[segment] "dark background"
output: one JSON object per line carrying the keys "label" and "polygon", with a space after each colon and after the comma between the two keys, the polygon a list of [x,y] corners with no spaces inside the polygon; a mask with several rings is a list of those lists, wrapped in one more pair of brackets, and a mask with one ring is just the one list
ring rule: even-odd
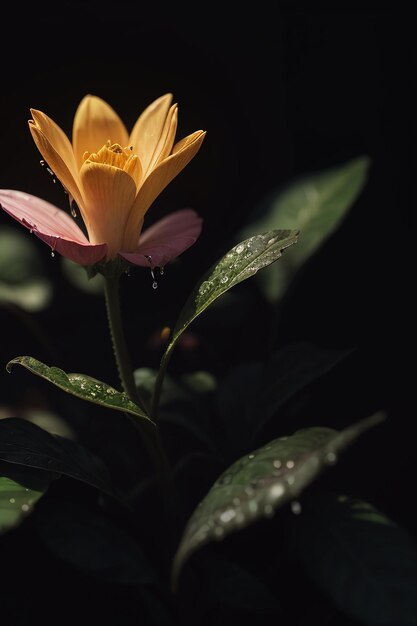
{"label": "dark background", "polygon": [[[389,423],[360,449],[354,485],[363,480],[374,500],[411,530],[415,521],[405,492],[413,471],[415,421],[407,392],[404,359],[411,356],[406,293],[408,210],[410,203],[407,187],[412,160],[409,85],[413,78],[407,15],[380,10],[310,11],[295,3],[278,3],[275,16],[258,4],[246,13],[241,7],[233,17],[225,15],[221,6],[197,4],[189,9],[119,2],[107,10],[99,3],[60,2],[59,7],[42,3],[27,14],[14,5],[9,23],[3,22],[1,68],[0,187],[26,190],[65,208],[65,197],[38,164],[39,156],[26,126],[30,107],[42,109],[70,133],[75,108],[87,92],[107,99],[130,128],[145,105],[170,90],[179,104],[179,138],[200,128],[209,131],[199,155],[162,194],[148,214],[148,224],[171,211],[190,205],[204,217],[204,229],[199,243],[168,269],[154,292],[147,270],[133,270],[123,283],[123,306],[135,366],[156,366],[160,356],[150,338],[165,325],[172,325],[187,295],[199,276],[234,243],[233,237],[262,197],[299,175],[334,166],[358,155],[369,155],[372,161],[369,182],[340,230],[324,246],[300,276],[285,309],[281,329],[286,340],[308,340],[326,347],[357,348],[356,354],[315,390],[311,422],[331,424],[331,416],[350,422],[381,408],[389,412]],[[63,278],[58,257],[51,259],[49,249],[39,243],[47,272],[55,283],[53,306],[34,317],[49,338],[59,365],[68,371],[81,371],[116,384],[102,299],[80,293]],[[179,349],[172,366],[175,372],[203,368],[220,376],[241,359],[262,354],[264,319],[250,300],[248,313],[237,308],[228,322],[203,322],[195,327],[195,348]],[[8,311],[0,310],[2,363],[19,354],[31,354],[50,363],[51,356]],[[25,384],[32,389],[38,384],[20,370],[10,376],[0,374],[4,403],[18,404]],[[12,220],[3,214],[1,224],[12,225]]]}

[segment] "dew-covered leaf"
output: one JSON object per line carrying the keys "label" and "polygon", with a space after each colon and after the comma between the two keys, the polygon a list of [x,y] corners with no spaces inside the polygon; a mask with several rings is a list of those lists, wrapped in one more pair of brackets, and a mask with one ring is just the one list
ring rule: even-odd
{"label": "dew-covered leaf", "polygon": [[271,301],[276,301],[282,297],[294,273],[319,247],[337,228],[360,193],[365,183],[370,162],[368,157],[360,157],[351,160],[344,164],[295,181],[277,197],[265,203],[260,216],[238,234],[238,238],[246,237],[262,230],[276,228],[297,229],[301,231],[299,242],[292,254],[279,264],[275,264],[259,275],[259,284],[265,295]]}
{"label": "dew-covered leaf", "polygon": [[188,522],[174,560],[173,569],[173,583],[175,587],[182,566],[192,553],[206,544],[218,540],[247,526],[262,518],[272,516],[277,508],[287,502],[296,498],[326,467],[335,463],[338,455],[359,436],[368,429],[384,420],[384,416],[378,413],[339,432],[330,428],[316,427],[298,431],[291,436],[277,439],[237,461],[222,474],[196,509]]}
{"label": "dew-covered leaf", "polygon": [[27,488],[8,477],[2,476],[0,478],[0,534],[5,532],[16,526],[32,511],[33,506],[45,492]]}
{"label": "dew-covered leaf", "polygon": [[172,351],[181,335],[194,320],[216,300],[231,288],[254,275],[260,270],[266,267],[281,257],[285,249],[297,242],[298,230],[271,230],[262,234],[255,235],[236,245],[217,263],[206,273],[196,286],[183,307],[173,331],[161,363],[161,375],[162,377]]}
{"label": "dew-covered leaf", "polygon": [[112,482],[108,473],[102,462],[85,448],[74,441],[53,435],[32,423],[18,418],[7,418],[0,421],[0,459],[8,463],[20,465],[65,475],[90,485],[114,496]]}
{"label": "dew-covered leaf", "polygon": [[129,399],[125,393],[118,391],[105,383],[89,376],[82,374],[72,373],[68,374],[59,368],[55,367],[50,367],[30,356],[21,356],[13,359],[7,365],[7,371],[11,371],[12,366],[16,365],[20,365],[66,392],[83,400],[111,409],[124,412],[149,421],[149,418],[141,408]]}
{"label": "dew-covered leaf", "polygon": [[45,545],[60,558],[88,574],[108,582],[132,585],[157,584],[157,575],[147,561],[138,543],[128,533],[118,526],[102,512],[88,509],[79,503],[51,500],[43,504],[36,513],[36,528]]}
{"label": "dew-covered leaf", "polygon": [[353,498],[331,494],[316,494],[314,498],[308,498],[302,513],[293,526],[293,551],[316,583],[333,601],[338,607],[363,623],[372,626],[411,626],[416,623],[417,609],[417,544],[406,532],[371,505]]}

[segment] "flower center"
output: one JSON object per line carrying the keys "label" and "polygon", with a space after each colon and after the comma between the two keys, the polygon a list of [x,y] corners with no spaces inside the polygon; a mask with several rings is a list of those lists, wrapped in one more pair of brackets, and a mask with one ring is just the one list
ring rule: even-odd
{"label": "flower center", "polygon": [[117,143],[112,144],[109,139],[104,146],[96,153],[85,152],[83,156],[83,161],[86,163],[97,163],[105,165],[109,165],[125,171],[134,179],[136,184],[138,185],[141,177],[141,164],[138,156],[133,153],[133,146],[122,147],[121,145]]}

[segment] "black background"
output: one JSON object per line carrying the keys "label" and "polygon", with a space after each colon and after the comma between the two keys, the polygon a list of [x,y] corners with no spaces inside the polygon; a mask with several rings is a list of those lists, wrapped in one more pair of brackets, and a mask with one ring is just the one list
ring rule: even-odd
{"label": "black background", "polygon": [[[350,422],[380,408],[388,411],[390,422],[358,448],[358,465],[349,464],[354,487],[363,479],[368,496],[411,530],[415,520],[406,493],[413,471],[415,420],[407,391],[405,359],[412,356],[409,338],[407,288],[409,177],[413,155],[409,86],[413,79],[407,15],[380,10],[310,11],[295,3],[278,3],[275,15],[259,5],[227,17],[220,6],[196,4],[188,9],[118,2],[109,10],[99,3],[62,2],[58,5],[40,4],[27,13],[13,6],[9,22],[3,21],[1,66],[0,187],[26,190],[65,208],[65,197],[38,164],[39,157],[26,126],[30,106],[46,112],[69,134],[76,106],[87,92],[108,100],[130,128],[143,108],[166,91],[172,91],[180,109],[178,138],[201,128],[209,131],[200,153],[163,193],[148,213],[149,223],[172,211],[190,205],[204,217],[204,230],[198,244],[168,269],[155,292],[147,270],[133,270],[123,283],[123,307],[135,366],[156,366],[160,355],[149,340],[161,327],[172,324],[194,282],[233,242],[233,236],[262,197],[299,175],[334,166],[358,155],[369,155],[372,161],[369,182],[340,230],[324,246],[301,275],[287,305],[282,324],[286,340],[308,340],[331,348],[357,347],[357,353],[316,391],[318,398],[308,419],[312,423]],[[68,371],[82,371],[116,384],[102,299],[81,294],[63,278],[58,257],[51,259],[49,249],[39,243],[47,272],[55,283],[55,298],[51,307],[35,319],[48,334],[59,365]],[[258,353],[266,334],[255,307],[246,315],[238,310],[232,323],[196,326],[197,347],[177,353],[172,366],[181,372],[199,368],[221,375],[235,362]],[[1,362],[26,352],[46,361],[52,359],[10,313],[1,309]],[[1,373],[3,404],[19,404],[24,386],[37,385],[20,370],[9,377]],[[1,224],[12,225],[12,220],[3,214]]]}

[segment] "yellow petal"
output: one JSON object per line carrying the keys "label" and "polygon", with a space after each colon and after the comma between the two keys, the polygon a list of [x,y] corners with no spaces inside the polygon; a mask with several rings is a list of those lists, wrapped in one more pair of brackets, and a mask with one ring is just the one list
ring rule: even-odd
{"label": "yellow petal", "polygon": [[92,163],[87,160],[82,167],[80,173],[84,191],[86,210],[86,223],[91,243],[108,243],[108,259],[114,258],[120,250],[126,250],[124,236],[127,219],[136,195],[136,183],[128,173],[120,169],[110,165],[99,163]]}
{"label": "yellow petal", "polygon": [[73,145],[75,157],[78,168],[82,166],[84,153],[87,151],[91,153],[98,152],[109,139],[111,144],[119,143],[123,148],[127,145],[129,140],[127,131],[122,121],[112,107],[103,100],[95,96],[87,95],[81,102],[75,114],[73,128]]}
{"label": "yellow petal", "polygon": [[126,239],[133,246],[133,235],[138,232],[139,225],[149,207],[156,198],[163,190],[179,173],[191,160],[197,153],[204,139],[206,133],[203,131],[197,131],[182,141],[179,149],[173,154],[160,163],[148,176],[140,188],[127,222]]}
{"label": "yellow petal", "polygon": [[155,151],[154,158],[150,165],[152,169],[163,160],[170,155],[174,142],[177,128],[178,116],[178,109],[177,105],[173,105],[170,110],[167,117],[164,129],[157,147]]}
{"label": "yellow petal", "polygon": [[64,132],[52,119],[42,112],[35,109],[31,109],[31,114],[35,125],[43,134],[47,139],[57,153],[61,156],[62,160],[66,163],[71,172],[75,175],[76,171],[75,161],[71,143]]}
{"label": "yellow petal", "polygon": [[29,126],[32,136],[39,151],[54,173],[74,199],[83,215],[83,206],[84,204],[80,187],[80,181],[74,174],[71,166],[71,162],[66,161],[62,156],[63,150],[61,150],[61,155],[47,137],[33,121],[29,121]]}
{"label": "yellow petal", "polygon": [[162,135],[172,99],[172,94],[166,94],[155,101],[145,109],[138,119],[130,135],[130,143],[133,147],[134,153],[138,154],[141,161],[143,173],[146,176]]}

